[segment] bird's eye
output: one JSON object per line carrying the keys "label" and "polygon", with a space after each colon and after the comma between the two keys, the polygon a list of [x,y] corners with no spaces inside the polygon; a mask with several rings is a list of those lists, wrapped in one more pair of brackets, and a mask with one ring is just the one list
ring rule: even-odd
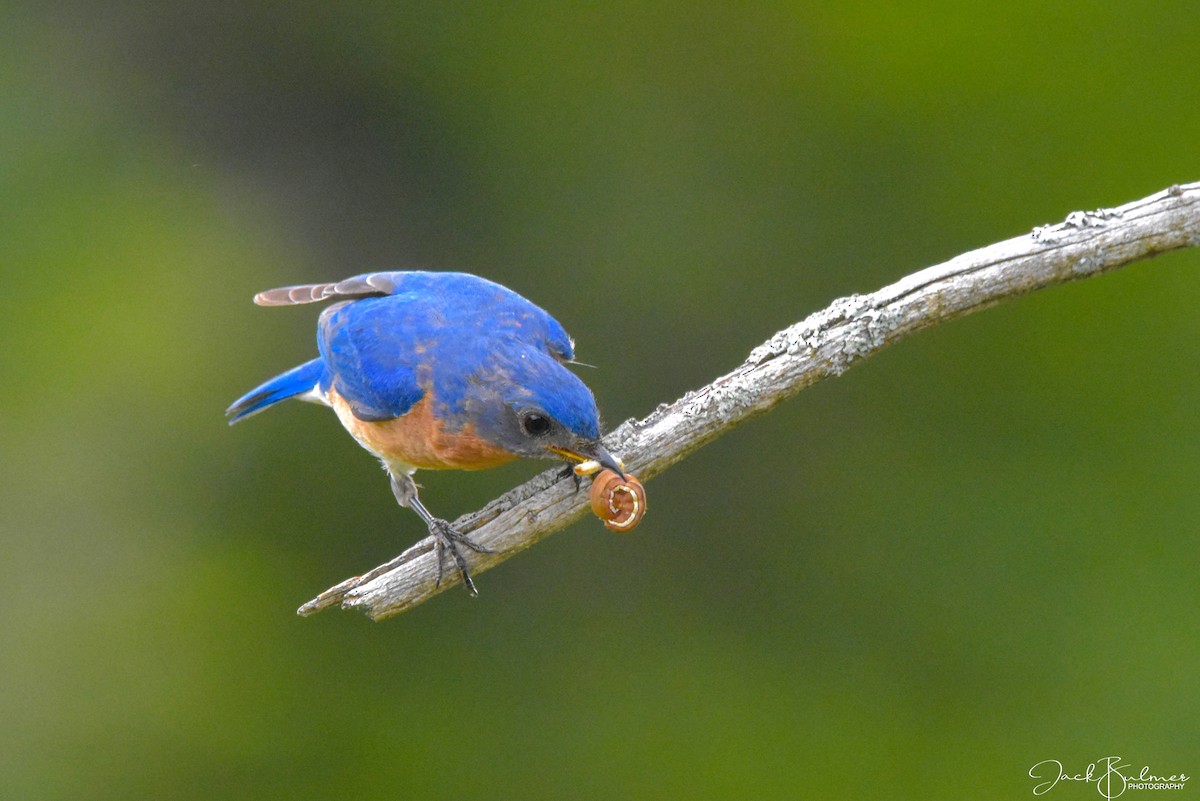
{"label": "bird's eye", "polygon": [[542,415],[537,413],[527,413],[521,417],[521,426],[526,434],[533,437],[539,437],[549,433],[551,427],[551,423],[549,419]]}

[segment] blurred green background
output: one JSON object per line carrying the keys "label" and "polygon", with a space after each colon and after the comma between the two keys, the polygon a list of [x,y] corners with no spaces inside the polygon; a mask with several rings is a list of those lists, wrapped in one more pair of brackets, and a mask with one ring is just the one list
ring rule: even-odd
{"label": "blurred green background", "polygon": [[[232,2],[10,4],[0,25],[0,373],[0,527],[0,799],[452,798],[1032,798],[1031,765],[1055,757],[1070,769],[1116,753],[1158,772],[1200,774],[1200,544],[1200,317],[1200,252],[1185,252],[1005,305],[910,340],[708,446],[649,485],[653,511],[635,534],[618,538],[590,518],[481,577],[478,601],[457,590],[386,624],[335,611],[302,620],[292,610],[321,589],[391,557],[423,533],[414,516],[397,508],[378,467],[322,408],[292,403],[230,430],[221,411],[245,389],[314,355],[314,309],[262,310],[249,303],[256,290],[383,269],[464,269],[503,282],[551,310],[573,334],[608,423],[642,415],[735,366],[761,340],[833,300],[1084,209],[1121,203],[1200,176],[1200,16],[1194,2],[915,4]],[[454,518],[543,468],[520,464],[481,474],[421,474],[429,506]],[[1090,798],[1095,787],[1059,786],[1052,797]]]}

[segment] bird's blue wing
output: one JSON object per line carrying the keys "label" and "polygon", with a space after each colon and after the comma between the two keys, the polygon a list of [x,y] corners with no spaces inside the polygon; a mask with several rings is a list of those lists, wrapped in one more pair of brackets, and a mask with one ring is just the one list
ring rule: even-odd
{"label": "bird's blue wing", "polygon": [[356,416],[367,421],[387,420],[404,415],[425,395],[420,382],[420,358],[431,308],[418,297],[403,293],[336,304],[330,307],[321,315],[318,331],[318,344],[326,369],[326,390],[331,385],[345,398]]}

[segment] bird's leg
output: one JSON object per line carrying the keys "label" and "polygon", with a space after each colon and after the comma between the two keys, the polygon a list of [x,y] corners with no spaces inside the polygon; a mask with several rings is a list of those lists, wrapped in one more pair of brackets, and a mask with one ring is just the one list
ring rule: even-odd
{"label": "bird's leg", "polygon": [[479,553],[495,553],[492,549],[477,544],[456,530],[446,521],[433,516],[419,500],[416,483],[409,474],[395,473],[389,470],[392,490],[399,504],[416,512],[426,524],[431,534],[435,538],[438,567],[437,585],[440,586],[443,575],[443,551],[449,550],[461,575],[465,587],[472,596],[479,595],[467,569],[465,560],[458,546],[461,545]]}

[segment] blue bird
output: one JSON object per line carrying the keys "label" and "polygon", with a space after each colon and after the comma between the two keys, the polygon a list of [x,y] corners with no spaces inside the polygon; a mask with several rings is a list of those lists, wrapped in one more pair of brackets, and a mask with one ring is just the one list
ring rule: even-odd
{"label": "blue bird", "polygon": [[289,397],[330,406],[349,433],[385,465],[397,503],[419,514],[438,544],[439,584],[443,550],[450,551],[469,593],[477,594],[459,546],[489,552],[429,512],[419,499],[413,473],[419,469],[484,469],[520,458],[557,458],[603,466],[622,474],[620,463],[601,446],[599,414],[591,390],[565,366],[574,360],[573,342],[559,323],[544,310],[499,284],[466,273],[413,271],[363,274],[340,282],[287,287],[260,292],[253,300],[260,306],[284,306],[334,300],[319,316],[317,339],[319,356],[262,384],[234,402],[226,412],[231,425]]}

